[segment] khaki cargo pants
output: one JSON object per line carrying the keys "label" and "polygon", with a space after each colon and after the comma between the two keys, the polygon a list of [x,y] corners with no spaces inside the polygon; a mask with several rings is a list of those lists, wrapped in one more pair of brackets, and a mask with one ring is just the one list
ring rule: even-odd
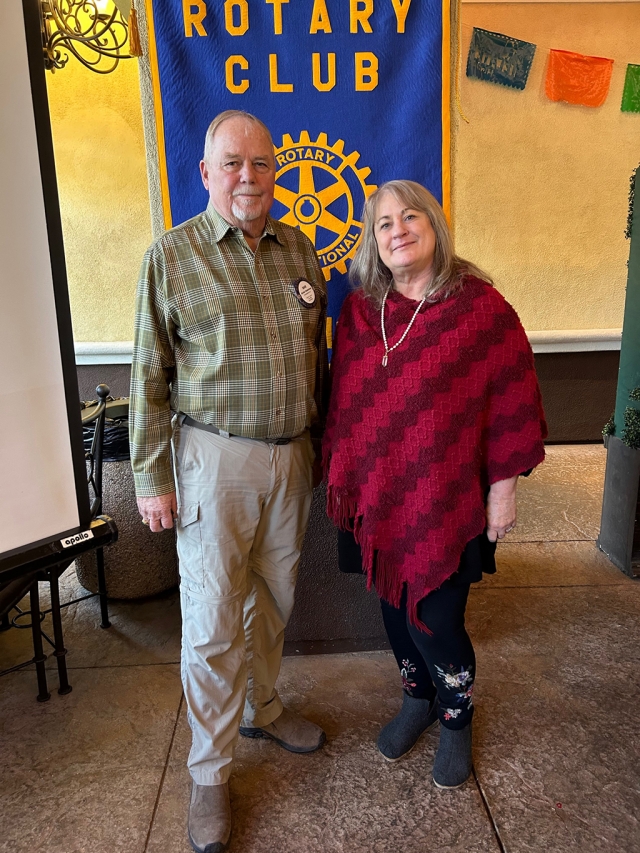
{"label": "khaki cargo pants", "polygon": [[311,503],[313,449],[307,432],[283,446],[243,438],[223,437],[190,426],[175,424],[174,453],[179,512],[177,538],[181,582],[182,632],[181,672],[192,735],[192,746],[187,764],[195,783],[206,785],[223,784],[229,777],[240,725],[266,726],[280,715],[283,706],[274,686],[280,670],[285,628],[293,607],[296,576]]}

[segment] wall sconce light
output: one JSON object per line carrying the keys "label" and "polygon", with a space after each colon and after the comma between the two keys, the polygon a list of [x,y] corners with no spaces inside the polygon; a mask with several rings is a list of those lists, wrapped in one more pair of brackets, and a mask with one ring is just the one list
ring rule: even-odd
{"label": "wall sconce light", "polygon": [[41,21],[45,67],[52,72],[65,66],[72,54],[85,66],[96,73],[105,74],[114,71],[121,59],[127,59],[140,54],[135,14],[132,7],[128,24],[120,9],[130,4],[111,0],[40,0]]}

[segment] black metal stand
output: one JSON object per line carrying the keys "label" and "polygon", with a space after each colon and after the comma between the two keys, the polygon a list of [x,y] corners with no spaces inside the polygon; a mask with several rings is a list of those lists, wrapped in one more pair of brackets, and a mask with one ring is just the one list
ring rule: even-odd
{"label": "black metal stand", "polygon": [[31,585],[30,592],[30,609],[34,654],[33,661],[36,667],[38,690],[37,701],[42,702],[46,701],[51,697],[48,691],[45,666],[46,656],[43,651],[42,636],[40,625],[40,613],[38,584],[37,581]]}
{"label": "black metal stand", "polygon": [[[33,636],[34,657],[30,660],[2,671],[0,675],[5,675],[35,663],[39,690],[38,701],[46,701],[49,697],[44,663],[47,657],[43,650],[43,638],[53,649],[53,655],[56,659],[59,679],[59,693],[64,695],[72,690],[68,678],[61,612],[63,608],[96,596],[91,593],[61,604],[59,592],[59,578],[79,555],[91,550],[100,550],[117,540],[117,527],[111,519],[105,516],[100,516],[91,522],[89,532],[90,536],[67,548],[62,548],[58,541],[39,547],[28,564],[18,563],[1,567],[0,578],[4,574],[6,579],[0,591],[0,607],[3,614],[8,614],[9,610],[16,610],[18,614],[9,621],[9,625],[18,628],[31,628]],[[38,582],[48,582],[50,587],[51,607],[43,612],[40,608]],[[42,630],[41,621],[51,613],[53,628],[53,640]],[[28,591],[30,596],[30,611],[22,611],[17,603]],[[18,624],[20,619],[27,616],[31,618],[29,624]]]}
{"label": "black metal stand", "polygon": [[[53,655],[56,659],[59,681],[58,693],[64,695],[72,691],[68,678],[61,612],[63,608],[97,595],[100,601],[101,628],[110,628],[103,548],[117,539],[117,529],[112,520],[100,515],[102,508],[102,470],[104,433],[107,399],[111,390],[105,385],[100,385],[95,389],[99,399],[97,404],[83,409],[83,426],[94,424],[89,450],[85,454],[89,464],[88,483],[93,492],[91,507],[92,520],[90,527],[91,537],[65,549],[60,542],[53,542],[36,550],[28,559],[11,561],[0,567],[0,595],[1,631],[13,627],[32,628],[34,657],[30,660],[0,672],[4,675],[35,663],[38,686],[38,702],[49,700],[45,667],[46,656],[43,649],[43,637],[53,648]],[[98,591],[61,604],[60,599],[59,580],[78,555],[89,550],[96,550]],[[41,580],[50,584],[50,609],[40,611],[38,584]],[[30,596],[30,625],[18,625],[16,620],[28,614],[18,608],[18,603],[28,591]],[[53,641],[42,631],[41,622],[50,613],[53,625]],[[17,610],[18,615],[10,620],[9,610]]]}
{"label": "black metal stand", "polygon": [[[94,492],[94,499],[92,505],[92,513],[94,517],[102,511],[102,481],[104,434],[107,400],[111,390],[106,384],[97,385],[96,392],[100,402],[94,413],[83,417],[83,427],[95,420],[94,434],[91,449],[87,455],[90,462],[90,469],[88,481]],[[106,581],[104,566],[104,554],[102,548],[97,548],[96,553],[97,577],[101,614],[101,627],[105,629],[111,626],[108,614],[108,605]]]}
{"label": "black metal stand", "polygon": [[58,671],[59,683],[58,694],[63,695],[71,692],[72,688],[68,681],[66,662],[66,650],[64,643],[61,615],[61,610],[59,594],[59,578],[62,573],[67,567],[66,565],[60,572],[57,566],[50,571],[50,580],[51,612],[54,636],[54,650],[53,654],[56,658]]}
{"label": "black metal stand", "polygon": [[104,561],[104,553],[102,547],[96,550],[98,594],[100,600],[101,618],[101,628],[105,629],[111,626],[108,613],[107,593],[105,576]]}

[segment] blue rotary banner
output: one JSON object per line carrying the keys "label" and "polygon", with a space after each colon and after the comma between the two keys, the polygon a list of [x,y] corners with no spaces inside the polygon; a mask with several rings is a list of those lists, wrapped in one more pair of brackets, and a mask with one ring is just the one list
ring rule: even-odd
{"label": "blue rotary banner", "polygon": [[361,216],[364,200],[381,182],[407,177],[425,185],[449,209],[449,0],[146,0],[165,223],[168,228],[202,211],[208,200],[198,172],[206,129],[212,118],[223,109],[242,109],[257,115],[270,128],[276,149],[277,175],[273,216],[306,232],[314,244],[329,287],[329,315],[335,319],[348,288],[346,273],[361,234]]}

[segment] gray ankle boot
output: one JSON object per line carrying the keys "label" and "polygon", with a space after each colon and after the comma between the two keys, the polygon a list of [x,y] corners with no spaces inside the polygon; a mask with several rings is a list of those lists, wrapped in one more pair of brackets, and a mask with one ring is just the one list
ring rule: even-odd
{"label": "gray ankle boot", "polygon": [[437,710],[437,697],[432,700],[415,698],[403,691],[403,703],[400,712],[386,725],[381,729],[377,742],[378,749],[387,761],[393,762],[398,760],[409,753],[415,745],[422,734],[434,725],[438,721]]}
{"label": "gray ankle boot", "polygon": [[444,789],[460,787],[469,777],[472,771],[472,723],[460,730],[447,729],[443,726],[440,727],[440,741],[433,768],[433,779],[436,786]]}

